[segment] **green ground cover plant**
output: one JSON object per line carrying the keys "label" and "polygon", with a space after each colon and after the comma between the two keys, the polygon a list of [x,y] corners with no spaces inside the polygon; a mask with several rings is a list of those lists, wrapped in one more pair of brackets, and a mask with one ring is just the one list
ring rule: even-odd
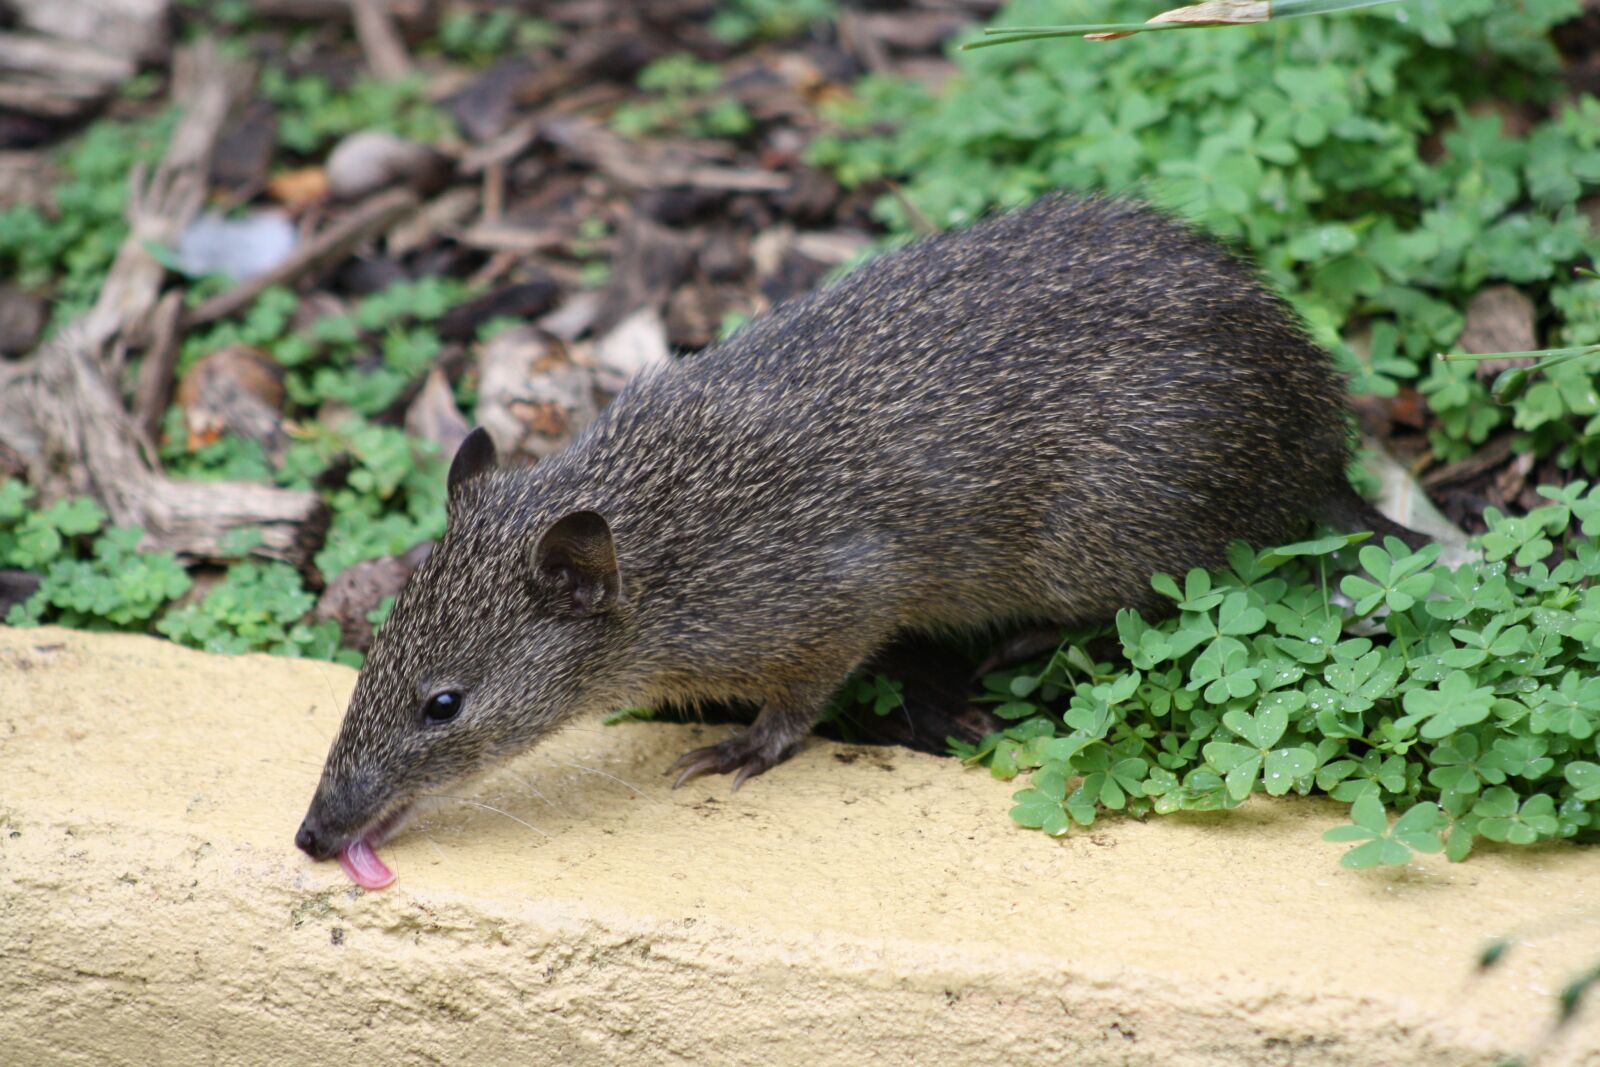
{"label": "green ground cover plant", "polygon": [[[1391,396],[1404,383],[1418,386],[1441,423],[1429,442],[1440,460],[1462,458],[1502,428],[1517,430],[1522,447],[1588,474],[1600,466],[1600,404],[1585,360],[1551,369],[1507,407],[1496,403],[1470,365],[1433,359],[1457,343],[1469,299],[1488,283],[1512,282],[1533,299],[1552,348],[1600,342],[1600,283],[1569,268],[1600,249],[1576,204],[1600,185],[1600,99],[1581,95],[1517,131],[1522,106],[1536,116],[1562,89],[1549,28],[1579,13],[1578,0],[1539,0],[1511,5],[1485,0],[1412,0],[1362,13],[1196,32],[1147,34],[1122,42],[1040,41],[966,54],[956,80],[937,95],[894,79],[868,78],[835,114],[840,132],[815,142],[811,156],[849,184],[893,177],[903,192],[879,199],[876,213],[898,235],[916,232],[919,215],[942,228],[1059,187],[1144,195],[1245,246],[1351,371],[1356,389]],[[997,26],[1143,21],[1157,6],[1135,0],[1016,0],[999,13]]]}
{"label": "green ground cover plant", "polygon": [[1480,560],[1453,569],[1437,564],[1437,545],[1413,553],[1397,540],[1360,544],[1364,535],[1337,535],[1263,552],[1236,544],[1225,569],[1154,578],[1152,586],[1173,602],[1173,617],[1151,624],[1132,611],[1120,612],[1113,632],[1122,660],[1096,660],[1088,634],[1076,637],[1041,665],[990,675],[984,682],[995,714],[1013,724],[976,746],[955,745],[959,754],[1004,779],[1030,774],[1011,814],[1017,824],[1058,835],[1093,823],[1109,810],[1139,814],[1231,809],[1255,794],[1322,793],[1351,806],[1352,824],[1329,832],[1329,840],[1361,842],[1342,861],[1352,867],[1407,863],[1417,851],[1464,859],[1479,840],[1516,844],[1593,835],[1591,803],[1600,799],[1600,681],[1593,666],[1600,658],[1600,542],[1600,489],[1577,482],[1542,492],[1551,502],[1519,519],[1491,513]]}
{"label": "green ground cover plant", "polygon": [[317,154],[347,134],[365,130],[382,130],[410,140],[431,143],[447,138],[453,130],[450,121],[426,96],[426,81],[419,76],[387,80],[359,76],[346,88],[337,87],[326,78],[315,74],[293,75],[275,66],[265,67],[260,74],[259,94],[275,106],[280,145],[305,157]]}
{"label": "green ground cover plant", "polygon": [[349,656],[339,656],[340,630],[336,621],[309,623],[301,621],[315,604],[317,596],[305,589],[297,571],[285,563],[246,560],[229,567],[221,582],[208,590],[199,602],[174,606],[157,621],[156,631],[182,644],[208,651],[226,653],[263,651],[274,654],[351,661]]}
{"label": "green ground cover plant", "polygon": [[[1600,183],[1600,100],[1578,96],[1516,136],[1503,129],[1504,100],[1541,108],[1559,88],[1547,30],[1578,11],[1566,0],[1514,5],[1406,3],[1402,13],[1145,37],[1121,45],[1043,41],[980,53],[939,96],[895,79],[868,77],[836,115],[842,132],[815,142],[812,155],[850,185],[890,177],[900,186],[875,209],[895,234],[959,224],[1059,186],[1146,196],[1247,247],[1352,371],[1356,389],[1392,396],[1403,383],[1417,385],[1440,421],[1430,440],[1437,459],[1462,458],[1505,427],[1519,432],[1515,446],[1585,474],[1595,469],[1599,405],[1592,358],[1600,335],[1600,284],[1578,265],[1600,250],[1576,203]],[[955,752],[1003,779],[1023,778],[1011,815],[1019,825],[1059,835],[1115,811],[1143,814],[1236,807],[1255,793],[1323,793],[1350,805],[1351,823],[1329,832],[1351,868],[1404,864],[1421,851],[1464,859],[1478,841],[1524,844],[1593,835],[1591,805],[1600,798],[1600,693],[1591,592],[1600,523],[1595,494],[1582,481],[1540,491],[1552,502],[1521,518],[1488,513],[1481,561],[1450,570],[1427,551],[1339,536],[1262,552],[1236,545],[1224,570],[1153,579],[1175,611],[1155,624],[1123,611],[1113,634],[1072,634],[1049,660],[986,678],[987,699],[1010,727]],[[1511,282],[1534,297],[1546,335],[1564,345],[1484,386],[1467,359],[1434,359],[1457,342],[1471,294],[1491,282]],[[1022,2],[1007,5],[999,24],[1136,23],[1156,12],[1144,3]],[[883,709],[867,678],[849,694],[859,708]]]}
{"label": "green ground cover plant", "polygon": [[[275,562],[247,561],[236,564],[195,603],[183,602],[194,585],[183,565],[169,552],[141,552],[138,547],[144,532],[135,528],[109,526],[106,513],[86,497],[63,500],[42,509],[28,510],[30,491],[17,480],[0,483],[0,564],[41,572],[43,580],[35,595],[11,609],[4,621],[7,625],[24,626],[45,622],[91,630],[155,631],[186,645],[214,652],[266,651],[281,654],[337,658],[340,630],[333,622],[310,624],[301,621],[315,601],[294,568]],[[241,554],[252,546],[240,543]]]}
{"label": "green ground cover plant", "polygon": [[[1570,270],[1600,248],[1575,205],[1600,182],[1600,100],[1575,98],[1516,137],[1473,104],[1491,99],[1541,107],[1559,89],[1546,31],[1579,9],[1564,0],[1513,6],[1408,2],[1395,14],[1143,38],[1127,45],[1039,43],[984,52],[940,97],[886,78],[868,78],[839,117],[847,133],[814,143],[813,156],[849,183],[894,177],[902,190],[877,202],[880,218],[905,235],[927,219],[945,227],[1060,186],[1145,195],[1248,247],[1355,375],[1355,388],[1386,395],[1413,381],[1441,421],[1430,442],[1438,459],[1464,457],[1505,426],[1518,431],[1517,446],[1585,473],[1597,465],[1593,345],[1600,340],[1600,288],[1591,273]],[[1590,806],[1600,799],[1600,687],[1588,614],[1599,523],[1586,482],[1541,491],[1553,502],[1521,518],[1488,513],[1482,562],[1448,570],[1436,554],[1338,537],[1262,552],[1235,546],[1226,570],[1154,577],[1175,613],[1154,625],[1125,610],[1114,633],[1125,661],[1096,661],[1078,634],[1047,661],[986,678],[995,713],[1014,725],[956,752],[1000,777],[1028,776],[1010,815],[1020,825],[1059,834],[1116,810],[1139,814],[1234,807],[1254,793],[1319,792],[1349,804],[1351,821],[1327,837],[1356,844],[1343,858],[1350,867],[1403,864],[1424,851],[1463,860],[1480,840],[1526,845],[1559,837],[1592,837]],[[1514,282],[1541,305],[1541,324],[1563,347],[1485,387],[1468,360],[1433,360],[1459,338],[1467,299],[1489,282]],[[1001,24],[1140,21],[1155,12],[1140,3],[1016,3],[1003,10]],[[1343,339],[1357,332],[1369,339],[1361,355]]]}
{"label": "green ground cover plant", "polygon": [[[239,315],[186,338],[178,360],[180,373],[211,352],[236,343],[263,349],[284,369],[294,434],[276,466],[253,441],[229,435],[192,453],[185,446],[181,411],[175,406],[166,413],[161,458],[169,473],[182,478],[256,480],[321,492],[333,512],[328,537],[314,561],[326,580],[361,560],[402,553],[443,532],[443,466],[436,447],[377,421],[432,364],[440,349],[435,320],[472,294],[449,278],[402,282],[356,303],[346,315],[324,316],[303,331],[294,328],[299,299],[285,288],[270,288]],[[88,629],[152,630],[195,647],[221,652],[264,651],[359,662],[360,655],[340,648],[337,625],[298,623],[316,600],[297,572],[283,564],[243,559],[251,547],[243,544],[220,583],[195,604],[175,604],[193,585],[185,566],[169,554],[139,552],[140,530],[107,528],[105,514],[89,500],[64,501],[36,511],[22,482],[0,486],[0,566],[36,572],[45,580],[35,595],[7,615],[9,625],[52,623]],[[94,122],[58,156],[64,178],[45,207],[17,206],[0,211],[0,267],[20,284],[52,295],[52,324],[67,322],[89,308],[126,232],[128,172],[159,159],[177,116],[165,111],[153,118]],[[445,120],[413,80],[381,83],[359,79],[342,91],[318,76],[291,77],[270,66],[261,75],[261,92],[277,104],[280,139],[289,150],[311,154],[345,133],[373,126],[428,140],[442,136]],[[193,305],[217,289],[212,279],[197,279],[187,295]],[[320,422],[314,414],[330,403],[345,414]]]}
{"label": "green ground cover plant", "polygon": [[788,37],[803,32],[810,26],[829,22],[838,16],[838,0],[725,0],[711,20],[710,27],[714,34],[731,43],[738,43],[753,39],[766,39]]}
{"label": "green ground cover plant", "polygon": [[[166,412],[160,456],[169,475],[204,480],[250,480],[319,491],[331,508],[330,532],[313,562],[328,581],[361,560],[400,554],[443,533],[445,466],[436,445],[374,421],[431,365],[440,348],[436,319],[473,294],[450,278],[399,282],[354,304],[348,314],[324,316],[302,331],[293,327],[300,299],[284,288],[270,288],[240,314],[187,338],[179,355],[180,372],[211,353],[236,343],[261,348],[283,367],[294,431],[276,465],[256,442],[229,435],[191,452],[186,446],[182,412],[175,404]],[[283,563],[245,559],[253,545],[241,543],[219,582],[195,603],[177,603],[194,585],[184,565],[170,554],[139,551],[142,530],[108,527],[106,514],[89,499],[74,499],[33,510],[29,489],[15,479],[0,485],[0,565],[41,574],[41,588],[4,618],[7,625],[59,624],[81,629],[151,631],[215,653],[259,651],[360,663],[360,654],[340,647],[338,625],[301,622],[316,600],[298,572]],[[171,121],[96,124],[62,160],[71,180],[58,191],[59,217],[31,208],[15,208],[0,217],[0,232],[17,239],[0,242],[0,256],[67,291],[55,321],[86,309],[127,230],[121,214],[129,162],[158,157]],[[314,414],[330,402],[345,414],[320,421]],[[203,282],[191,288],[191,303],[208,292]],[[459,397],[470,415],[473,397]]]}
{"label": "green ground cover plant", "polygon": [[13,607],[4,620],[9,625],[33,625],[46,619],[82,629],[145,629],[162,608],[188,591],[193,582],[171,553],[138,553],[136,546],[143,533],[136,529],[107,529],[107,515],[95,502],[81,498],[63,500],[37,510],[30,509],[31,491],[14,478],[0,484],[0,567],[13,567],[39,573],[43,579],[39,589],[27,602]]}
{"label": "green ground cover plant", "polygon": [[475,65],[486,65],[506,55],[522,53],[554,43],[561,35],[559,27],[547,20],[523,14],[509,6],[483,11],[452,9],[441,19],[437,36],[437,50],[448,56]]}
{"label": "green ground cover plant", "polygon": [[1330,14],[1398,3],[1402,0],[1271,0],[1270,4],[1256,0],[1211,0],[1211,2],[1187,5],[1161,13],[1144,22],[1080,24],[1067,26],[991,28],[985,31],[985,39],[964,45],[969,50],[1011,43],[1067,37],[1085,37],[1091,39],[1115,39],[1140,33],[1180,30],[1193,30],[1282,19]]}
{"label": "green ground cover plant", "polygon": [[[88,498],[69,498],[40,509],[29,509],[31,491],[18,480],[0,481],[0,566],[37,572],[42,578],[38,591],[6,614],[5,625],[24,626],[48,623],[95,631],[154,631],[193,648],[228,653],[255,651],[338,660],[358,666],[361,656],[341,649],[338,623],[302,621],[317,599],[294,568],[279,562],[243,560],[234,564],[197,601],[186,600],[195,583],[173,553],[141,551],[142,529],[110,526],[105,511]],[[240,557],[255,546],[243,539],[236,547]]]}
{"label": "green ground cover plant", "polygon": [[667,131],[705,137],[737,137],[749,132],[754,124],[739,100],[715,95],[723,80],[722,70],[715,64],[700,60],[687,53],[675,53],[655,60],[639,72],[637,86],[651,95],[645,100],[621,104],[611,115],[611,126],[624,136],[637,137]]}

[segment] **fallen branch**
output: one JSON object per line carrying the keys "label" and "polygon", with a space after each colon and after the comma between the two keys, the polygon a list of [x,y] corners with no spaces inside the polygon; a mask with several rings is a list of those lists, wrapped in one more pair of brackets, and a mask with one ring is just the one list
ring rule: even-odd
{"label": "fallen branch", "polygon": [[570,242],[570,234],[552,227],[525,228],[503,223],[480,223],[454,234],[455,238],[462,246],[485,251],[505,251],[528,254],[564,247]]}
{"label": "fallen branch", "polygon": [[484,144],[469,149],[461,158],[458,165],[458,172],[464,176],[475,176],[492,166],[505,164],[520,155],[532,145],[540,133],[540,122],[535,118],[528,118],[516,122]]}
{"label": "fallen branch", "polygon": [[19,26],[62,40],[92,47],[102,52],[142,63],[163,63],[169,54],[171,43],[169,0],[6,0],[4,6],[9,8]]}
{"label": "fallen branch", "polygon": [[613,134],[592,120],[576,118],[562,118],[547,123],[542,131],[544,138],[565,149],[579,161],[595,167],[623,183],[641,189],[659,189],[685,187],[737,192],[780,192],[788,190],[793,182],[789,177],[766,170],[720,166],[685,157],[679,145],[645,146]]}
{"label": "fallen branch", "polygon": [[87,46],[43,36],[0,32],[0,107],[50,118],[77,117],[100,103],[137,70],[133,63],[123,56],[111,55]]}
{"label": "fallen branch", "polygon": [[146,546],[201,558],[224,558],[238,554],[229,541],[241,531],[254,530],[261,535],[254,554],[304,566],[321,541],[328,523],[328,507],[315,492],[288,490],[247,482],[195,482],[167,479],[142,444],[141,435],[98,366],[97,354],[81,327],[70,327],[40,351],[31,395],[43,447],[32,465],[30,482],[49,487],[49,495],[88,495],[100,503],[117,525],[142,527]]}
{"label": "fallen branch", "polygon": [[1143,23],[1110,23],[994,28],[985,30],[986,40],[964,44],[961,50],[971,50],[1018,42],[1076,36],[1099,41],[1122,39],[1139,33],[1253,24],[1265,21],[1334,13],[1397,3],[1401,0],[1205,0],[1199,3],[1160,13]]}
{"label": "fallen branch", "polygon": [[170,401],[173,387],[173,376],[177,361],[182,320],[182,293],[176,289],[164,296],[151,317],[149,344],[144,348],[134,392],[133,422],[148,443],[158,441],[161,418]]}
{"label": "fallen branch", "polygon": [[[351,21],[354,16],[350,0],[248,0],[251,11],[256,17],[294,21]],[[380,0],[385,13],[406,27],[413,28],[425,25],[433,16],[433,0]]]}
{"label": "fallen branch", "polygon": [[0,477],[10,477],[25,473],[42,450],[42,444],[32,409],[31,383],[36,363],[31,360],[18,362],[0,361]]}

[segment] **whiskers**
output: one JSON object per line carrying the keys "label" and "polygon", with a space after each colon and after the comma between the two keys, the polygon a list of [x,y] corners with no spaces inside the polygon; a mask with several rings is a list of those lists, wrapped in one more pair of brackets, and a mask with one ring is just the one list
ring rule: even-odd
{"label": "whiskers", "polygon": [[522,775],[506,769],[503,774],[519,783],[533,796],[557,812],[565,813],[568,809],[550,798],[527,778]]}
{"label": "whiskers", "polygon": [[570,762],[546,757],[551,764],[598,776],[616,783],[627,789],[637,796],[643,797],[647,795],[640,789],[629,782],[611,773],[576,762]]}
{"label": "whiskers", "polygon": [[329,695],[329,704],[336,713],[339,709],[339,699],[327,675],[326,668],[330,665],[327,661],[319,660],[308,660],[317,665],[317,672],[324,683]]}
{"label": "whiskers", "polygon": [[505,817],[513,822],[518,824],[544,839],[549,839],[551,834],[504,810],[493,805],[471,798],[455,795],[433,793],[421,794],[425,799],[438,800],[452,800],[489,811]]}
{"label": "whiskers", "polygon": [[320,778],[322,766],[321,762],[287,757],[260,757],[258,762],[272,766],[289,768],[293,773],[304,776],[314,782]]}

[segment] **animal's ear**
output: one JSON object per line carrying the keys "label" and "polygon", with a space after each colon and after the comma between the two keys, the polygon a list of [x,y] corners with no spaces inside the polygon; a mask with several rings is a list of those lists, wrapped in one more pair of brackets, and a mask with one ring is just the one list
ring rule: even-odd
{"label": "animal's ear", "polygon": [[495,466],[498,458],[496,449],[492,439],[483,427],[478,427],[467,436],[459,447],[450,466],[447,482],[448,495],[454,496],[465,483]]}
{"label": "animal's ear", "polygon": [[545,592],[558,612],[576,617],[585,617],[615,610],[622,602],[620,577],[612,532],[606,520],[596,512],[584,510],[571,513],[554,522],[535,542],[530,555],[531,576],[536,588]]}

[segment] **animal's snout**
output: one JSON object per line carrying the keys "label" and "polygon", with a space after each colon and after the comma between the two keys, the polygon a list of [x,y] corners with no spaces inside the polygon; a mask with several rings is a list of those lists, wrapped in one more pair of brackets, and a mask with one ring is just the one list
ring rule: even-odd
{"label": "animal's snout", "polygon": [[295,846],[316,860],[326,860],[334,854],[334,850],[329,847],[328,838],[314,822],[312,816],[308,814],[300,826],[295,837]]}

